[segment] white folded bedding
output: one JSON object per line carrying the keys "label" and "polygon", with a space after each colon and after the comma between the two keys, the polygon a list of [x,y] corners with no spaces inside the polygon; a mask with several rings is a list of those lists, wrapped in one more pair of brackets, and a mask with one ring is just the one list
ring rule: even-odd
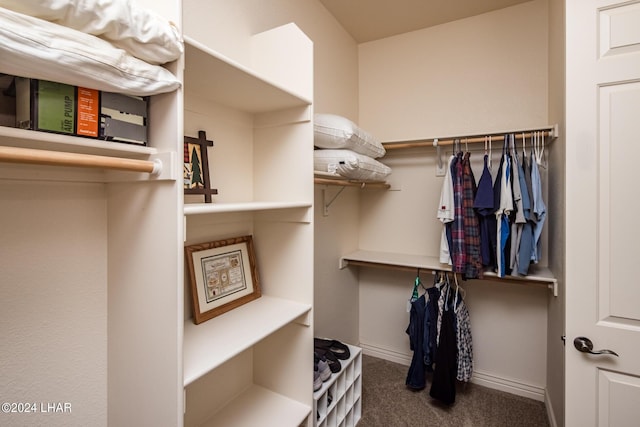
{"label": "white folded bedding", "polygon": [[336,173],[343,177],[354,180],[365,181],[384,181],[391,172],[391,168],[372,158],[347,149],[319,149],[314,151],[314,170],[334,174]]}
{"label": "white folded bedding", "polygon": [[314,146],[326,149],[348,149],[360,154],[375,158],[384,156],[385,150],[381,143],[369,133],[358,127],[355,123],[348,119],[339,115],[331,114],[318,113],[314,115]]}
{"label": "white folded bedding", "polygon": [[131,55],[152,64],[161,64],[178,59],[184,49],[183,42],[179,29],[173,23],[150,10],[139,5],[133,0],[0,0],[0,7],[55,23],[88,34],[98,36],[125,50]]}
{"label": "white folded bedding", "polygon": [[136,96],[146,96],[176,90],[180,85],[180,81],[170,72],[162,66],[150,64],[131,55],[127,52],[98,37],[63,26],[6,9],[0,7],[0,73],[24,77],[46,80],[111,92],[123,93]]}

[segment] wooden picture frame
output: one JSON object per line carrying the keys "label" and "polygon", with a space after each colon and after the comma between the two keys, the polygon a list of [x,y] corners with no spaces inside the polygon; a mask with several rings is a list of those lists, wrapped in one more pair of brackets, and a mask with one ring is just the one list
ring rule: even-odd
{"label": "wooden picture frame", "polygon": [[206,139],[206,132],[201,130],[198,133],[198,138],[194,138],[185,136],[184,139],[183,187],[185,196],[193,194],[200,195],[204,195],[204,199],[205,203],[212,203],[212,195],[218,195],[217,189],[212,189],[210,181],[209,172],[208,147],[213,147],[213,141]]}
{"label": "wooden picture frame", "polygon": [[188,267],[194,317],[194,323],[199,324],[229,311],[260,297],[261,295],[252,236],[244,236],[185,246],[186,263]]}

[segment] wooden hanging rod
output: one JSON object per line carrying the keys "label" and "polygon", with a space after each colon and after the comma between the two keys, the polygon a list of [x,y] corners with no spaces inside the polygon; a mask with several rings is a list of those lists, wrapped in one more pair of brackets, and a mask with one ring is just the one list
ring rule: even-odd
{"label": "wooden hanging rod", "polygon": [[462,144],[469,143],[485,143],[485,137],[491,136],[492,142],[499,142],[504,141],[504,134],[514,134],[516,139],[522,139],[523,132],[525,138],[531,138],[537,132],[544,132],[544,137],[552,139],[558,137],[558,132],[557,125],[552,127],[521,131],[517,131],[497,133],[482,135],[473,135],[456,137],[438,138],[400,142],[387,142],[382,144],[386,150],[387,150],[427,147],[448,146],[455,144],[455,140],[459,140]]}
{"label": "wooden hanging rod", "polygon": [[162,171],[162,163],[160,160],[150,161],[83,154],[61,152],[13,147],[0,147],[0,162],[63,166],[98,168],[147,173],[154,175],[159,175]]}

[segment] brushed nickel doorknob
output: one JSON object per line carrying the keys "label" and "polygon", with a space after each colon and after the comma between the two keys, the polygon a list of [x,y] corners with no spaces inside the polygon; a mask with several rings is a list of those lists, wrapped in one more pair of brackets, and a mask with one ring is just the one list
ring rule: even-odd
{"label": "brushed nickel doorknob", "polygon": [[589,338],[583,337],[576,337],[574,340],[574,345],[577,350],[581,352],[586,353],[597,355],[606,354],[613,355],[619,357],[617,353],[611,350],[605,349],[593,351],[594,346],[592,342]]}

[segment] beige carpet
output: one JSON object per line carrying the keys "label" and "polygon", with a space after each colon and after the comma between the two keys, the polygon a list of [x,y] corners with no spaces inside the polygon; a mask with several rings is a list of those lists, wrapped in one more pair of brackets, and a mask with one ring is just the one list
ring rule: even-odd
{"label": "beige carpet", "polygon": [[413,391],[404,386],[408,367],[381,359],[363,355],[362,417],[357,427],[423,427],[427,426],[450,427],[542,427],[549,426],[544,403],[473,384],[458,384],[456,402],[450,406],[446,406],[434,400],[429,396],[430,378],[425,389],[421,391]]}

